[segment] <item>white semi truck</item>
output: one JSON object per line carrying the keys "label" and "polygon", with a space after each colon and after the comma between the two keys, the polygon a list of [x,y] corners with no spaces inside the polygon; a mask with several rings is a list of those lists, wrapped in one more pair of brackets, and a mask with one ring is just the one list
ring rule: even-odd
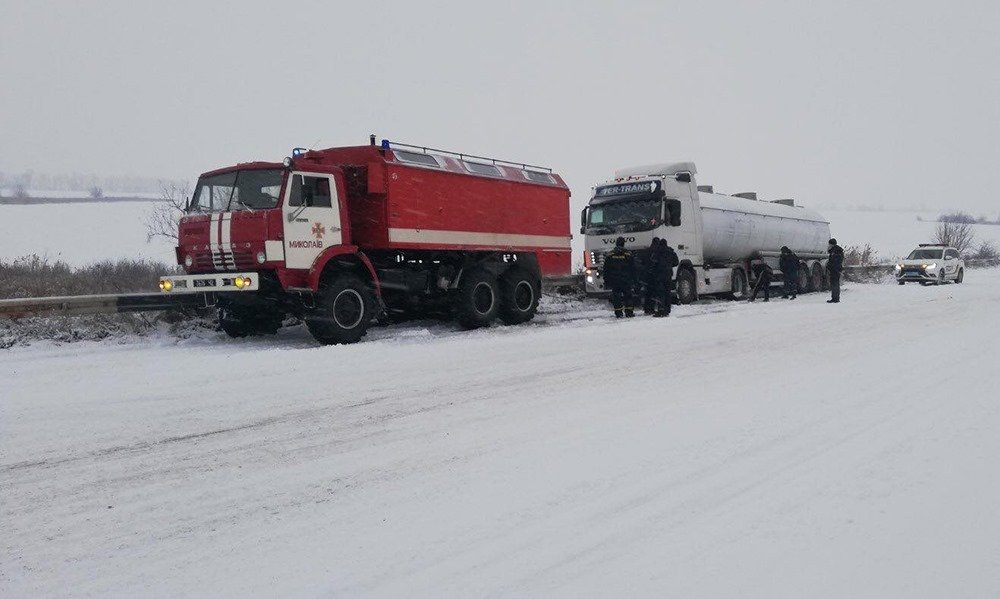
{"label": "white semi truck", "polygon": [[704,295],[724,295],[739,299],[746,297],[754,281],[754,265],[765,261],[777,272],[781,246],[788,246],[801,260],[797,284],[801,292],[827,289],[828,283],[825,267],[827,244],[830,235],[829,222],[818,213],[795,205],[792,200],[760,201],[753,192],[730,195],[713,193],[711,187],[697,185],[695,163],[682,162],[635,167],[616,171],[614,180],[593,187],[593,196],[581,215],[581,233],[585,235],[584,267],[587,294],[606,294],[602,276],[603,256],[613,248],[618,237],[625,237],[627,247],[634,252],[640,265],[645,261],[653,237],[665,238],[677,253],[680,261],[675,273],[677,283],[676,292],[680,303],[689,303]]}

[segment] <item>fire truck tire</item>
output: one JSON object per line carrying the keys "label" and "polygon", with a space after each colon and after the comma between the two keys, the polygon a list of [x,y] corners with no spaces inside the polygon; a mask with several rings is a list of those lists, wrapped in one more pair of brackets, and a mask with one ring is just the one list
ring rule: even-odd
{"label": "fire truck tire", "polygon": [[219,319],[220,328],[230,337],[239,338],[256,335],[271,334],[276,334],[281,325],[283,319],[281,315],[258,314],[250,311],[235,309],[228,307],[220,310]]}
{"label": "fire truck tire", "polygon": [[523,323],[529,321],[535,316],[540,296],[539,289],[540,285],[538,280],[525,269],[520,267],[512,267],[502,274],[499,280],[500,296],[499,318],[504,324],[511,325]]}
{"label": "fire truck tire", "polygon": [[498,315],[500,303],[500,291],[496,277],[487,270],[480,268],[474,268],[464,273],[458,286],[455,304],[458,323],[464,328],[471,329],[488,326]]}
{"label": "fire truck tire", "polygon": [[305,318],[306,326],[313,337],[319,342],[326,345],[355,343],[360,340],[366,333],[374,314],[374,301],[367,285],[358,277],[352,274],[341,274],[330,278],[324,278],[316,298],[316,307]]}
{"label": "fire truck tire", "polygon": [[697,299],[697,292],[694,274],[689,268],[683,268],[678,272],[676,282],[676,293],[680,304],[689,304],[693,302]]}

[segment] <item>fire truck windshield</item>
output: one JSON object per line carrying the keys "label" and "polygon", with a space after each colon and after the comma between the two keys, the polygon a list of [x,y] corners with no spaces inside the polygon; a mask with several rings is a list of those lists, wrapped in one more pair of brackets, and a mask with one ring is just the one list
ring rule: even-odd
{"label": "fire truck windshield", "polygon": [[588,222],[588,232],[597,234],[615,232],[632,232],[652,229],[660,223],[661,217],[661,201],[658,197],[634,198],[635,197],[616,201],[613,200],[596,205],[592,205],[589,209]]}
{"label": "fire truck windshield", "polygon": [[258,210],[275,208],[279,200],[283,176],[283,171],[278,169],[257,169],[236,171],[199,179],[188,212],[213,212],[243,210]]}

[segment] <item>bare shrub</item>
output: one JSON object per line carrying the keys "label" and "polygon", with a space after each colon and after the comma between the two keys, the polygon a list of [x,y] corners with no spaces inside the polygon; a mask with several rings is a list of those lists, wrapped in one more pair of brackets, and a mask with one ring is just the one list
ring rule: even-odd
{"label": "bare shrub", "polygon": [[100,199],[104,197],[104,193],[102,188],[98,186],[93,186],[89,192],[89,196],[94,199]]}
{"label": "bare shrub", "polygon": [[37,255],[31,255],[8,260],[0,259],[0,298],[17,298],[137,292],[156,292],[160,274],[177,272],[177,267],[154,261],[127,259],[100,262],[84,267],[75,269],[61,261],[53,261]]}
{"label": "bare shrub", "polygon": [[956,248],[960,254],[964,256],[971,250],[975,239],[974,231],[971,223],[940,222],[935,232],[935,242],[941,244]]}
{"label": "bare shrub", "polygon": [[1000,250],[992,241],[986,240],[982,240],[975,250],[970,253],[969,257],[973,259],[988,261],[1000,261]]}
{"label": "bare shrub", "polygon": [[863,245],[852,245],[847,247],[844,252],[844,266],[873,266],[879,264],[879,253],[871,245],[867,243]]}
{"label": "bare shrub", "polygon": [[147,241],[151,241],[155,238],[160,237],[171,240],[176,243],[178,239],[178,226],[180,219],[184,214],[191,188],[186,184],[169,183],[163,186],[162,193],[162,201],[158,202],[144,223],[147,233]]}

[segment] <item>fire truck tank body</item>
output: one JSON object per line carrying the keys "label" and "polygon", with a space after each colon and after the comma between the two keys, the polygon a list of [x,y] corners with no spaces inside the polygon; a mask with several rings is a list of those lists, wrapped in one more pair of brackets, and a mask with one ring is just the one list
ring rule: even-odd
{"label": "fire truck tank body", "polygon": [[730,262],[744,260],[759,252],[779,252],[782,246],[787,246],[802,257],[821,255],[825,253],[830,235],[829,223],[817,212],[804,208],[713,193],[699,193],[703,228],[703,255],[707,263]]}

